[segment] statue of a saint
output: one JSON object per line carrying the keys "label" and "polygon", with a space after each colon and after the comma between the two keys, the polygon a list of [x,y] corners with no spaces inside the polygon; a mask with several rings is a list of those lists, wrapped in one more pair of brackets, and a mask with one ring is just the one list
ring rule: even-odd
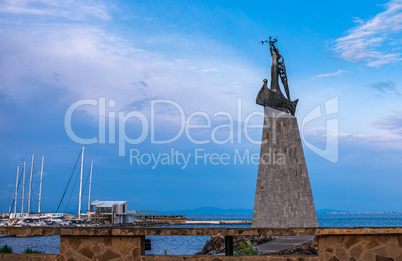
{"label": "statue of a saint", "polygon": [[[277,37],[272,41],[270,36],[269,45],[270,43],[270,51],[272,59],[271,72],[271,82],[269,90],[267,86],[267,81],[265,78],[263,86],[258,94],[256,101],[257,104],[270,107],[279,110],[287,112],[294,116],[298,100],[291,101],[287,79],[286,70],[283,57],[280,55],[279,50],[274,46],[277,41]],[[287,97],[285,97],[281,91],[279,84],[279,79],[280,77]],[[262,45],[263,43],[269,41],[262,41]]]}

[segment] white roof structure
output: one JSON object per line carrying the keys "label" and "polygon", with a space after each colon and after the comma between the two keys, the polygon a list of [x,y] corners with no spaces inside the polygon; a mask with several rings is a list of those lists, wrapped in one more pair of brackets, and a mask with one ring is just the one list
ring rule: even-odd
{"label": "white roof structure", "polygon": [[91,201],[91,205],[96,205],[98,207],[113,207],[115,205],[122,205],[127,203],[127,201],[101,201],[97,200],[92,202]]}

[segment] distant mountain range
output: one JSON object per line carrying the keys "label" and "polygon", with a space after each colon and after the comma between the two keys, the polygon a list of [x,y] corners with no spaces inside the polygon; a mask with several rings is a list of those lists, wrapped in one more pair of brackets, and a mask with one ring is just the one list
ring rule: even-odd
{"label": "distant mountain range", "polygon": [[[163,211],[161,211],[157,214],[176,215],[192,215],[190,214],[197,215],[213,215],[232,214],[248,214],[252,215],[253,213],[253,209],[245,209],[241,208],[237,209],[225,209],[213,207],[200,207],[200,208],[185,210]],[[332,209],[318,209],[316,214],[324,214],[330,212],[343,212],[343,211]]]}
{"label": "distant mountain range", "polygon": [[[239,214],[248,215],[253,215],[253,209],[245,209],[241,208],[237,209],[225,209],[213,207],[200,207],[200,208],[185,210],[163,211],[159,211],[158,214],[173,215],[226,215],[224,214],[231,215]],[[374,212],[351,212],[342,210],[330,209],[317,209],[316,212],[318,214],[367,214],[396,213],[402,213],[397,211],[387,212],[380,211]]]}
{"label": "distant mountain range", "polygon": [[344,212],[340,210],[330,209],[317,209],[316,212],[318,214],[324,214],[332,212]]}
{"label": "distant mountain range", "polygon": [[202,215],[202,214],[206,215],[210,215],[235,214],[253,214],[253,210],[251,209],[224,209],[213,207],[202,207],[200,208],[185,210],[165,211],[161,211],[157,214],[177,215],[175,214],[180,215],[180,214],[185,215],[190,215],[192,214],[197,215]]}

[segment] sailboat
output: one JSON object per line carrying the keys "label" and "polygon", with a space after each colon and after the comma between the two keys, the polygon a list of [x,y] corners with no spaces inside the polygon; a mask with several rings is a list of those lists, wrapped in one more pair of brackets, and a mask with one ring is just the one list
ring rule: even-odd
{"label": "sailboat", "polygon": [[[10,226],[14,225],[23,226],[34,226],[57,225],[70,225],[73,223],[69,220],[65,219],[70,215],[62,212],[58,212],[61,202],[56,212],[50,213],[41,213],[42,195],[42,187],[44,163],[45,156],[42,157],[40,176],[39,194],[38,203],[38,212],[32,212],[31,203],[33,191],[32,185],[33,179],[33,171],[35,154],[33,154],[30,172],[28,199],[28,211],[25,213],[25,201],[26,171],[26,161],[24,161],[23,169],[20,172],[20,165],[17,166],[15,189],[15,193],[12,205],[8,214],[3,213],[3,218],[0,226]],[[81,154],[80,188],[79,191],[78,214],[78,220],[81,220],[81,207],[82,185],[84,150],[83,146],[80,154]],[[21,211],[17,212],[18,199],[21,201]],[[18,193],[20,189],[22,180],[22,188],[21,197],[19,198],[18,197]],[[93,161],[91,167],[91,180],[92,178],[92,169]],[[12,211],[13,207],[15,211]]]}

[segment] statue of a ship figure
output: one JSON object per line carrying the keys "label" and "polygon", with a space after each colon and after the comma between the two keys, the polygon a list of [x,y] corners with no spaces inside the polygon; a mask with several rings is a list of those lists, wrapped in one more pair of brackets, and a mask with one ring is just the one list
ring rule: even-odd
{"label": "statue of a ship figure", "polygon": [[[272,59],[271,74],[271,81],[270,88],[268,88],[267,83],[267,79],[262,80],[264,83],[256,98],[256,103],[263,106],[267,106],[275,109],[289,113],[294,116],[298,100],[291,101],[287,78],[285,65],[284,58],[280,55],[279,50],[274,46],[277,41],[276,37],[272,42],[271,37],[269,41],[261,41],[263,45],[266,42],[268,42]],[[279,83],[279,78],[280,78],[284,88],[287,97],[284,96],[280,88]]]}
{"label": "statue of a ship figure", "polygon": [[[256,187],[252,225],[253,228],[283,228],[314,227],[318,226],[313,197],[311,188],[297,121],[295,113],[298,100],[291,101],[284,60],[275,45],[277,39],[261,42],[269,44],[272,59],[271,74],[271,83],[269,88],[267,79],[264,79],[264,83],[257,96],[256,103],[264,107],[264,121],[261,144],[260,157]],[[280,78],[286,97],[282,92],[278,82]]]}

